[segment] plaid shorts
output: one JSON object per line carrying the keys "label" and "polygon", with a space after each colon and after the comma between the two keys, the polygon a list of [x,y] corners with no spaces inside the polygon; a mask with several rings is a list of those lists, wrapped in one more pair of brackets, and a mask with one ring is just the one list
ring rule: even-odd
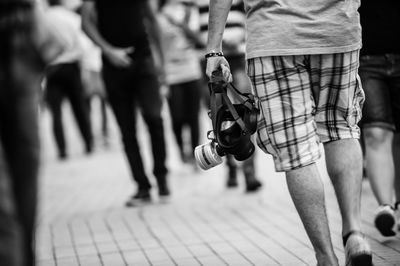
{"label": "plaid shorts", "polygon": [[322,155],[318,144],[341,139],[359,138],[360,132],[357,124],[361,118],[361,109],[365,97],[358,76],[359,50],[350,52],[334,54],[312,55],[278,56],[254,58],[247,60],[247,71],[253,86],[253,92],[256,97],[261,112],[258,121],[257,143],[260,148],[274,157],[276,171],[288,171],[314,163]]}

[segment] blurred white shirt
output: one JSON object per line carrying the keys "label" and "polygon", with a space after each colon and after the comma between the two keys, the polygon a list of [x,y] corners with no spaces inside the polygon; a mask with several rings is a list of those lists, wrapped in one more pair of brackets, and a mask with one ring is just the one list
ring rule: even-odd
{"label": "blurred white shirt", "polygon": [[69,63],[79,61],[81,61],[84,51],[84,44],[82,39],[86,37],[81,29],[81,21],[79,15],[61,6],[53,6],[55,7],[50,7],[45,11],[47,18],[52,24],[57,38],[58,38],[64,43],[66,47],[65,51],[56,58],[51,64]]}

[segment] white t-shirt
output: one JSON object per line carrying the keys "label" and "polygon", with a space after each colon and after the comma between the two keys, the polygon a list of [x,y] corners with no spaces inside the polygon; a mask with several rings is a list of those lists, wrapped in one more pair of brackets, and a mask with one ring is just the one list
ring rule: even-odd
{"label": "white t-shirt", "polygon": [[246,46],[247,58],[282,55],[325,54],[347,52],[361,48],[361,29],[358,10],[360,4],[360,0],[245,0],[245,7],[247,15],[246,27],[247,29],[247,37]]}
{"label": "white t-shirt", "polygon": [[55,6],[47,9],[45,13],[47,18],[51,24],[52,27],[57,38],[64,43],[66,48],[63,53],[58,56],[54,62],[50,64],[69,63],[83,60],[82,59],[83,53],[83,47],[82,38],[85,38],[83,31],[81,30],[80,17],[79,15],[61,6]]}

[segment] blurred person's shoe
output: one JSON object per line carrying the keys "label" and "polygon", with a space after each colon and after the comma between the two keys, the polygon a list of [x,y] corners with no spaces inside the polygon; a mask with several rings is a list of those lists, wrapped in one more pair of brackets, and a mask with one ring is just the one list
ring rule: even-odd
{"label": "blurred person's shoe", "polygon": [[226,186],[229,188],[233,188],[238,186],[237,176],[237,172],[236,168],[232,167],[229,167],[228,173],[228,177]]}
{"label": "blurred person's shoe", "polygon": [[162,185],[164,186],[159,186],[158,190],[159,196],[164,197],[170,196],[170,191],[167,185]]}
{"label": "blurred person's shoe", "polygon": [[85,153],[88,155],[93,153],[94,147],[93,149],[93,144],[87,144],[85,149]]}
{"label": "blurred person's shoe", "polygon": [[346,258],[345,266],[372,266],[372,253],[369,244],[362,233],[357,231],[351,231],[343,237],[343,241],[345,246],[345,260]]}
{"label": "blurred person's shoe", "polygon": [[140,189],[137,193],[128,200],[125,205],[128,207],[140,206],[141,205],[152,202],[151,201],[151,197],[150,192],[149,190],[144,190]]}
{"label": "blurred person's shoe", "polygon": [[59,160],[63,161],[68,159],[68,156],[66,152],[60,152],[58,156]]}
{"label": "blurred person's shoe", "polygon": [[158,193],[160,197],[166,197],[170,195],[170,191],[168,185],[166,176],[161,176],[163,177],[157,177]]}
{"label": "blurred person's shoe", "polygon": [[256,178],[252,178],[251,181],[247,181],[247,177],[246,179],[246,192],[254,192],[258,190],[262,187],[262,183],[258,180]]}
{"label": "blurred person's shoe", "polygon": [[374,221],[375,225],[378,230],[382,235],[387,237],[396,235],[396,234],[393,230],[393,228],[396,222],[394,209],[392,206],[388,205],[382,205],[380,206],[379,206],[376,212],[375,220]]}

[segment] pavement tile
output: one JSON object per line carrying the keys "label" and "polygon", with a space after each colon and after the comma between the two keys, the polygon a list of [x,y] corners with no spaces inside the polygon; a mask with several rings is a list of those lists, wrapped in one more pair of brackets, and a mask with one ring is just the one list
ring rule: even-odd
{"label": "pavement tile", "polygon": [[101,258],[102,261],[104,266],[126,266],[126,264],[121,254],[119,253],[105,253],[107,254],[102,253]]}
{"label": "pavement tile", "polygon": [[37,266],[56,266],[56,265],[54,260],[44,260],[38,259],[37,262]]}
{"label": "pavement tile", "polygon": [[179,259],[174,258],[174,262],[179,266],[199,266],[201,265],[198,260],[197,260],[193,258],[187,258],[181,259],[177,258]]}
{"label": "pavement tile", "polygon": [[223,265],[229,265],[220,258],[216,256],[211,256],[209,257],[199,257],[197,258],[203,266],[204,265],[216,266]]}
{"label": "pavement tile", "polygon": [[214,253],[210,246],[203,244],[199,244],[195,245],[188,245],[187,247],[194,256],[199,257],[210,257],[214,255]]}
{"label": "pavement tile", "polygon": [[90,245],[77,245],[75,246],[76,252],[77,253],[79,257],[83,256],[99,254],[98,253],[97,247],[92,244]]}
{"label": "pavement tile", "polygon": [[71,246],[60,246],[55,248],[55,255],[57,259],[58,259],[66,258],[75,257],[76,252],[75,251],[75,247]]}
{"label": "pavement tile", "polygon": [[98,250],[100,254],[107,253],[114,253],[119,251],[119,250],[115,242],[101,242],[96,244],[97,250]]}
{"label": "pavement tile", "polygon": [[79,261],[81,266],[98,266],[103,265],[99,256],[97,255],[83,255],[79,256]]}
{"label": "pavement tile", "polygon": [[152,263],[165,261],[170,260],[170,255],[163,249],[145,249],[144,251],[151,262]]}
{"label": "pavement tile", "polygon": [[150,265],[150,264],[146,256],[143,252],[144,251],[125,251],[124,250],[123,255],[128,265],[144,265],[142,266]]}

